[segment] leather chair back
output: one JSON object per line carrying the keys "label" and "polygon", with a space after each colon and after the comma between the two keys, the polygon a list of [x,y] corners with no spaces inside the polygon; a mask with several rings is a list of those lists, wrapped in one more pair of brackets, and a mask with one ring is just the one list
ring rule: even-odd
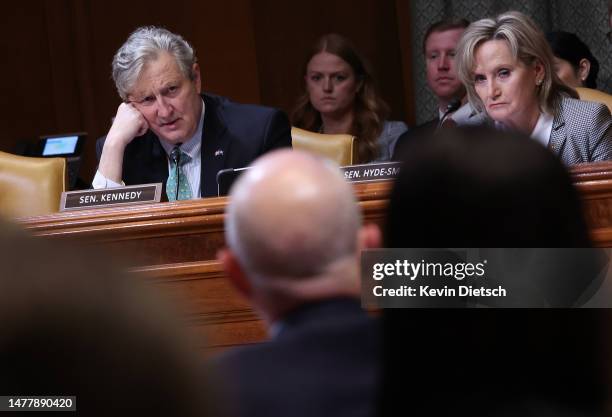
{"label": "leather chair back", "polygon": [[354,136],[347,134],[335,134],[331,135],[312,132],[303,129],[292,127],[291,131],[293,148],[310,152],[325,157],[334,161],[341,166],[353,165],[358,163],[357,148]]}
{"label": "leather chair back", "polygon": [[59,211],[61,193],[66,191],[66,160],[62,158],[38,158],[19,156],[4,152],[0,152],[0,215],[11,218],[43,215]]}
{"label": "leather chair back", "polygon": [[598,90],[584,87],[579,87],[575,89],[578,93],[581,100],[587,101],[591,101],[605,104],[610,110],[612,113],[612,95],[606,93]]}

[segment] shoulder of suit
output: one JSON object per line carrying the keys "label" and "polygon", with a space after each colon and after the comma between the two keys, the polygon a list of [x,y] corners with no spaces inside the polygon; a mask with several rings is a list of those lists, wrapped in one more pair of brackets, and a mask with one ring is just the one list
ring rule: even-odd
{"label": "shoulder of suit", "polygon": [[555,120],[564,120],[568,124],[566,128],[573,132],[583,132],[592,129],[596,129],[605,128],[610,122],[610,112],[606,105],[600,103],[580,100],[564,96],[560,103],[560,114],[555,116]]}
{"label": "shoulder of suit", "polygon": [[610,113],[608,108],[604,104],[589,101],[585,101],[567,97],[563,97],[558,108],[559,114],[555,116],[555,125],[560,120],[565,121],[565,128],[570,136],[582,136],[599,135],[599,133],[594,134],[588,132],[600,132],[604,130],[609,126],[610,120]]}
{"label": "shoulder of suit", "polygon": [[219,109],[230,112],[235,111],[253,112],[254,113],[279,112],[280,110],[270,107],[260,105],[256,104],[251,104],[241,103],[235,102],[226,97],[221,96],[209,93],[205,93],[201,95],[204,99],[205,103],[211,103]]}
{"label": "shoulder of suit", "polygon": [[438,117],[425,122],[418,125],[414,128],[415,130],[426,129],[434,127],[436,127],[439,121]]}
{"label": "shoulder of suit", "polygon": [[561,107],[564,112],[583,113],[587,114],[596,113],[607,107],[604,104],[596,102],[591,101],[587,101],[576,99],[569,97],[564,97],[561,101]]}
{"label": "shoulder of suit", "polygon": [[387,134],[395,134],[399,135],[403,133],[408,130],[408,126],[402,121],[385,121],[383,125],[383,132]]}

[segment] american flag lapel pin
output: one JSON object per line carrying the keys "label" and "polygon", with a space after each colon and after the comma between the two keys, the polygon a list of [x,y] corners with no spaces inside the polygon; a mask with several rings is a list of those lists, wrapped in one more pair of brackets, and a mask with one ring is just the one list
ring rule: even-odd
{"label": "american flag lapel pin", "polygon": [[224,154],[223,150],[219,149],[215,151],[214,156],[216,157],[223,156]]}

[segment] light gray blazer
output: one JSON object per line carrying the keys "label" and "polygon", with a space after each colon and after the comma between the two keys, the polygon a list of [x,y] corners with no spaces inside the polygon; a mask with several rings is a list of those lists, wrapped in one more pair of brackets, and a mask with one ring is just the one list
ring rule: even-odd
{"label": "light gray blazer", "polygon": [[578,100],[570,98],[563,98],[555,113],[549,144],[549,148],[558,156],[565,165],[571,165],[580,163],[612,160],[612,119],[609,109],[603,104]]}
{"label": "light gray blazer", "polygon": [[383,129],[377,141],[378,147],[378,155],[376,159],[371,162],[387,162],[391,160],[398,138],[409,129],[403,121],[385,121],[384,124]]}

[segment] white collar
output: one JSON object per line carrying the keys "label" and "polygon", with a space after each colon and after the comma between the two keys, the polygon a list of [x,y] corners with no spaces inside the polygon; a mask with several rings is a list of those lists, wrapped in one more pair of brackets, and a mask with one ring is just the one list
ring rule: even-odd
{"label": "white collar", "polygon": [[534,139],[546,147],[548,147],[553,125],[554,117],[547,113],[540,113],[537,123],[530,135],[531,138]]}
{"label": "white collar", "polygon": [[[530,137],[546,147],[548,147],[549,142],[552,130],[554,120],[554,116],[547,113],[540,113],[536,125],[530,135]],[[510,131],[511,129],[501,122],[494,121],[495,128],[499,130]]]}

